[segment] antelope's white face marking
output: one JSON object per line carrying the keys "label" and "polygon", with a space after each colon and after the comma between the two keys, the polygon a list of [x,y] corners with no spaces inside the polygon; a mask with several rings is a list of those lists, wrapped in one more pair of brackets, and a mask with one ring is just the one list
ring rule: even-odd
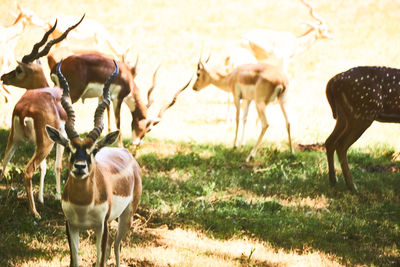
{"label": "antelope's white face marking", "polygon": [[84,179],[88,177],[89,173],[90,166],[93,161],[92,150],[91,148],[80,147],[76,147],[70,143],[68,144],[69,156],[70,172],[70,176],[75,178],[78,179]]}

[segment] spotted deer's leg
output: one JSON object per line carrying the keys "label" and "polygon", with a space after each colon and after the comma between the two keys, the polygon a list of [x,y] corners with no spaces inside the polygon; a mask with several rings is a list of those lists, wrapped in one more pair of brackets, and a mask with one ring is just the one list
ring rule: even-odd
{"label": "spotted deer's leg", "polygon": [[347,157],[347,153],[348,149],[364,132],[372,123],[372,121],[353,120],[348,122],[345,129],[340,136],[337,141],[337,149],[336,149],[338,156],[342,169],[343,175],[345,179],[346,184],[349,189],[353,191],[358,191],[352,179],[352,176],[348,164]]}
{"label": "spotted deer's leg", "polygon": [[338,117],[337,118],[335,128],[327,139],[325,143],[325,145],[327,156],[328,165],[329,173],[329,180],[331,185],[335,185],[337,182],[337,178],[335,172],[334,157],[334,153],[336,149],[339,136],[341,136],[346,126],[346,122],[344,116],[339,113]]}

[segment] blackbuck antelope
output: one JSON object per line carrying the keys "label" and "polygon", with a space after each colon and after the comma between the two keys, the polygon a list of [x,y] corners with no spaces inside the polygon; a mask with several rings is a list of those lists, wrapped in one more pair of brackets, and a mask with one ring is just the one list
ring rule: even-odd
{"label": "blackbuck antelope", "polygon": [[[115,40],[102,24],[95,20],[91,19],[85,19],[80,26],[80,27],[70,34],[68,40],[56,45],[58,52],[62,52],[63,57],[70,55],[83,50],[95,50],[100,52],[103,54],[107,54],[120,59],[123,61],[128,49],[123,49]],[[52,24],[42,19],[32,11],[22,7],[17,3],[17,7],[19,14],[15,17],[24,19],[28,25],[38,27],[46,31],[50,28]],[[60,22],[59,26],[55,31],[51,33],[52,38],[55,38],[62,34],[72,23],[78,19],[77,17],[57,14],[57,17]],[[52,21],[56,18],[52,18],[48,21]]]}
{"label": "blackbuck antelope", "polygon": [[267,117],[266,119],[265,109],[268,104],[277,99],[279,103],[286,122],[290,150],[293,154],[291,142],[290,125],[284,106],[284,95],[286,94],[287,78],[278,68],[271,65],[259,63],[255,64],[247,64],[236,67],[231,73],[227,74],[222,73],[210,68],[200,60],[197,69],[197,79],[193,86],[194,91],[198,91],[211,84],[225,91],[232,93],[236,110],[236,125],[234,143],[234,147],[238,147],[238,134],[240,110],[240,100],[243,100],[245,106],[243,116],[241,145],[243,144],[248,110],[251,101],[255,102],[258,115],[262,125],[261,132],[257,141],[246,160],[247,161],[254,157],[265,133],[268,127]]}
{"label": "blackbuck antelope", "polygon": [[332,185],[336,184],[337,180],[335,172],[334,161],[334,152],[336,151],[340,163],[347,187],[351,190],[356,191],[357,189],[353,181],[351,173],[348,164],[347,155],[347,151],[351,145],[355,142],[374,121],[396,123],[400,123],[400,69],[389,68],[385,67],[356,67],[344,72],[336,75],[329,80],[326,89],[327,98],[332,110],[333,116],[336,120],[336,124],[332,133],[327,139],[325,143],[329,170],[329,180]]}
{"label": "blackbuck antelope", "polygon": [[45,126],[50,138],[55,142],[67,147],[69,152],[68,178],[63,190],[62,199],[62,208],[67,221],[67,235],[70,248],[71,266],[78,266],[79,231],[85,229],[94,229],[96,234],[97,259],[96,266],[106,266],[106,261],[109,255],[111,246],[108,222],[118,218],[118,231],[116,235],[114,247],[116,266],[119,266],[120,243],[130,228],[131,216],[137,209],[141,195],[142,189],[140,167],[128,150],[121,148],[110,148],[104,147],[116,141],[119,131],[110,133],[100,140],[96,142],[103,129],[103,112],[110,103],[110,96],[109,89],[113,78],[118,74],[118,65],[114,60],[115,70],[105,83],[103,91],[103,100],[96,109],[94,119],[94,128],[84,139],[80,138],[74,127],[75,115],[69,99],[69,90],[68,83],[61,73],[59,64],[57,70],[60,84],[63,89],[62,104],[67,113],[68,117],[65,128],[69,140],[62,135],[58,130],[50,126]]}
{"label": "blackbuck antelope", "polygon": [[[67,36],[68,32],[77,27],[83,18],[80,21],[71,27],[58,38],[46,42],[51,31],[55,29],[57,21],[51,29],[45,33],[41,41],[35,44],[31,53],[23,57],[22,62],[18,62],[16,69],[6,74],[2,75],[1,79],[5,84],[36,90],[28,90],[15,105],[13,112],[11,130],[8,140],[2,167],[0,171],[0,179],[2,179],[7,166],[20,142],[26,140],[30,140],[36,144],[36,150],[26,167],[24,173],[25,185],[27,192],[30,210],[36,217],[41,218],[36,209],[32,191],[32,175],[40,164],[40,182],[39,201],[43,203],[43,185],[46,172],[46,158],[50,152],[54,144],[48,137],[45,131],[45,125],[49,125],[62,130],[66,119],[66,113],[60,104],[61,96],[61,92],[60,88],[49,88],[41,66],[32,62],[47,54],[51,47],[56,43],[61,41]],[[56,172],[57,198],[60,199],[60,181],[63,147],[57,144],[55,168]],[[47,42],[46,46],[40,51],[38,50]]]}
{"label": "blackbuck antelope", "polygon": [[[132,131],[132,141],[134,146],[139,146],[143,137],[151,130],[153,126],[159,123],[164,112],[175,103],[177,96],[189,85],[190,81],[181,89],[175,95],[171,102],[162,108],[156,118],[150,118],[147,113],[152,103],[151,95],[155,86],[156,75],[158,67],[153,75],[153,83],[147,94],[147,105],[140,99],[140,92],[134,81],[137,71],[136,67],[137,61],[134,67],[131,67],[125,63],[118,61],[120,71],[111,84],[110,91],[117,128],[119,131],[121,122],[120,116],[121,106],[123,102],[127,105],[131,113],[132,117],[131,127]],[[113,68],[113,60],[99,53],[88,53],[90,54],[74,55],[70,56],[63,60],[62,68],[62,72],[69,84],[71,89],[71,100],[73,104],[80,99],[92,98],[96,97],[101,99],[102,95],[101,86],[108,76],[108,74]],[[56,66],[55,60],[50,56],[48,56],[49,65],[52,70],[52,79],[57,85]],[[123,147],[121,134],[119,137],[119,146]],[[110,131],[110,119],[108,115],[108,126]]]}
{"label": "blackbuck antelope", "polygon": [[[283,71],[287,73],[289,65],[296,55],[308,49],[319,39],[332,38],[332,35],[329,31],[327,25],[323,19],[316,14],[312,6],[306,0],[300,0],[309,10],[310,14],[316,21],[305,23],[310,27],[302,35],[297,36],[289,32],[271,30],[269,29],[253,29],[244,35],[240,43],[240,47],[250,50],[256,59],[260,62],[265,62],[282,67]],[[238,55],[232,55],[227,57],[226,64],[233,67],[243,63],[242,57],[238,57]]]}

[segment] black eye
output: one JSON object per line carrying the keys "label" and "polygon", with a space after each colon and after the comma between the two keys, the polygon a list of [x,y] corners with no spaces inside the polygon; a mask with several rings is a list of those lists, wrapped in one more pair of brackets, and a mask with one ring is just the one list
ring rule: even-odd
{"label": "black eye", "polygon": [[22,69],[19,67],[17,67],[15,71],[16,71],[17,75],[18,74],[22,73]]}
{"label": "black eye", "polygon": [[200,72],[198,72],[196,74],[198,78],[200,76]]}

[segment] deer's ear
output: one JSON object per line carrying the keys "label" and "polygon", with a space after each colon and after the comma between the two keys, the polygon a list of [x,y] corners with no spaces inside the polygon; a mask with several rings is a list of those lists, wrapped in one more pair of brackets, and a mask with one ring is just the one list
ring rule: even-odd
{"label": "deer's ear", "polygon": [[60,131],[51,126],[47,125],[46,126],[46,131],[50,139],[56,143],[60,144],[64,146],[66,146],[69,142],[69,140],[61,135]]}

